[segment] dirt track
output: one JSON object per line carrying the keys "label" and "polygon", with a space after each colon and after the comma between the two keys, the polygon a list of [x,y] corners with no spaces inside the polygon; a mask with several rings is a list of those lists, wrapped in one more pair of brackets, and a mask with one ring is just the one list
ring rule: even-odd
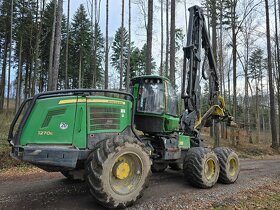
{"label": "dirt track", "polygon": [[[229,185],[216,184],[212,189],[204,190],[191,187],[184,179],[182,172],[177,172],[169,170],[163,173],[153,175],[151,179],[150,186],[145,192],[144,196],[130,209],[181,209],[194,208],[198,209],[209,208],[209,206],[217,205],[227,199],[233,197],[243,191],[250,189],[255,189],[268,183],[280,180],[280,159],[275,160],[245,160],[241,161],[241,170],[239,179],[235,184]],[[0,209],[93,209],[97,210],[103,208],[93,201],[87,189],[85,183],[67,181],[63,176],[58,173],[51,174],[47,173],[38,173],[26,176],[22,176],[15,178],[4,178],[0,176]]]}

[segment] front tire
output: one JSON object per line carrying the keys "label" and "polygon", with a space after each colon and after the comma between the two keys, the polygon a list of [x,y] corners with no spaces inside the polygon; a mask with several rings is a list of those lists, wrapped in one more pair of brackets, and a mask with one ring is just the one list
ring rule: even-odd
{"label": "front tire", "polygon": [[235,182],[238,178],[240,170],[240,164],[238,156],[233,150],[225,147],[217,147],[219,148],[215,148],[214,151],[218,157],[220,165],[220,173],[218,181],[225,184],[231,184]]}
{"label": "front tire", "polygon": [[150,174],[151,163],[148,151],[145,148],[143,144],[131,137],[127,136],[117,136],[117,137],[106,140],[97,145],[97,149],[94,150],[89,157],[87,163],[86,179],[88,183],[91,193],[96,200],[102,205],[108,208],[123,208],[131,205],[138,199],[142,197],[143,191],[147,186]]}
{"label": "front tire", "polygon": [[192,185],[196,187],[203,188],[210,188],[214,186],[218,179],[220,170],[218,159],[215,153],[209,149],[207,148],[198,147],[194,147],[189,149],[185,158],[183,167],[183,171],[187,181]]}

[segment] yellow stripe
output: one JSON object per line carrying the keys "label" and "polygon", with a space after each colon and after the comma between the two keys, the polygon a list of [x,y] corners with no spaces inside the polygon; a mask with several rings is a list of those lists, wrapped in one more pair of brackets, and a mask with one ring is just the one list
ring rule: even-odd
{"label": "yellow stripe", "polygon": [[60,100],[58,104],[63,104],[80,103],[88,102],[95,103],[108,103],[112,104],[125,105],[125,102],[116,100],[100,99],[77,99],[79,100],[75,99],[68,99],[64,100]]}
{"label": "yellow stripe", "polygon": [[77,103],[81,103],[86,102],[86,99],[77,99],[79,100],[75,99],[68,99],[64,100],[60,100],[59,103],[60,104],[66,104]]}
{"label": "yellow stripe", "polygon": [[88,99],[87,102],[100,103],[107,103],[114,104],[125,105],[125,102],[116,100],[101,99]]}

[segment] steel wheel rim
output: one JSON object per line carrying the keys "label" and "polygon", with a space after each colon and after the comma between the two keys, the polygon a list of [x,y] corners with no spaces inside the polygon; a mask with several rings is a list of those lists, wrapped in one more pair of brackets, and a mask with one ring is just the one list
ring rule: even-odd
{"label": "steel wheel rim", "polygon": [[[136,189],[140,182],[143,174],[143,163],[140,157],[135,153],[131,152],[127,152],[122,154],[116,159],[112,165],[112,169],[110,175],[110,183],[112,190],[116,193],[120,195],[126,195],[132,192]],[[123,169],[123,173],[119,173],[119,172],[122,168]],[[129,168],[129,170],[126,169],[127,165]]]}
{"label": "steel wheel rim", "polygon": [[216,168],[215,161],[212,159],[208,159],[205,163],[204,172],[205,176],[208,181],[213,179],[215,175]]}
{"label": "steel wheel rim", "polygon": [[229,175],[233,177],[233,175],[234,177],[237,171],[238,165],[238,164],[235,158],[231,158],[233,159],[230,159],[229,164]]}

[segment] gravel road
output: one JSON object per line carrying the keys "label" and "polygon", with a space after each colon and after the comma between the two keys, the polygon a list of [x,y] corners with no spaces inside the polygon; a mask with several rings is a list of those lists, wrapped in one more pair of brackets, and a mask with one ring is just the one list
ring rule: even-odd
{"label": "gravel road", "polygon": [[[154,174],[151,179],[149,188],[145,191],[144,196],[133,206],[128,209],[147,209],[151,210],[156,209],[209,209],[209,206],[217,206],[226,199],[234,198],[235,195],[249,189],[258,189],[258,187],[280,180],[280,159],[274,160],[241,160],[241,170],[239,178],[235,184],[230,185],[216,184],[213,188],[205,190],[191,187],[184,179],[183,173],[170,170],[159,174]],[[42,172],[35,174],[4,178],[0,176],[0,209],[87,209],[102,210],[103,208],[92,200],[85,183],[77,182],[70,182],[58,173],[48,173]]]}

